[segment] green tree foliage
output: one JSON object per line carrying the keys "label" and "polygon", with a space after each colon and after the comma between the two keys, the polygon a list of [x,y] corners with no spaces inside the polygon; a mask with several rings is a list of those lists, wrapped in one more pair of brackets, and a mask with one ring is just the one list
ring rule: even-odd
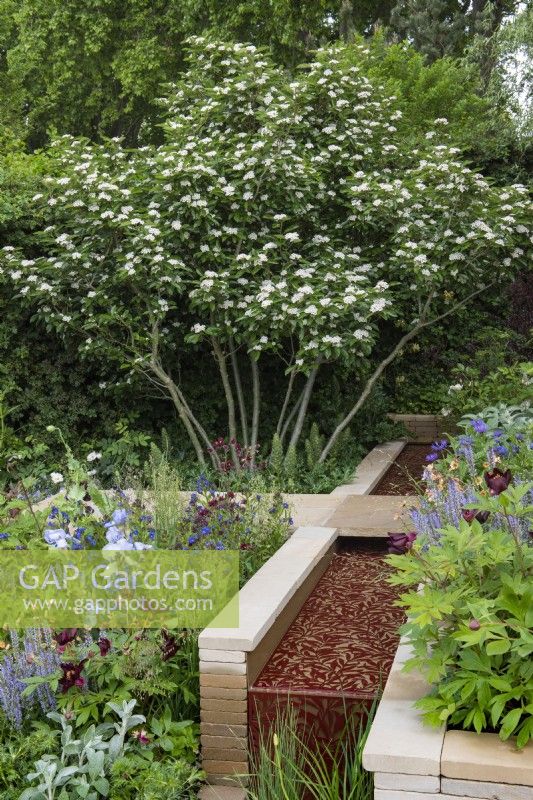
{"label": "green tree foliage", "polygon": [[389,44],[381,32],[366,42],[365,73],[385,84],[389,92],[399,98],[404,115],[409,121],[415,137],[436,118],[446,117],[449,124],[448,131],[452,140],[461,146],[470,159],[489,172],[502,168],[518,170],[512,177],[518,175],[524,161],[524,149],[518,138],[516,127],[502,93],[485,96],[476,59],[462,60],[449,57],[440,58],[428,64],[424,56],[414,46],[407,43]]}
{"label": "green tree foliage", "polygon": [[160,0],[81,0],[75,3],[66,3],[59,0],[24,0],[20,3],[3,0],[0,4],[0,50],[3,54],[3,84],[12,91],[8,94],[12,107],[18,105],[19,113],[24,115],[30,147],[42,144],[49,128],[94,138],[102,134],[123,135],[129,143],[136,141],[140,125],[154,110],[153,100],[159,94],[161,83],[174,77],[182,65],[182,44],[184,33],[183,3]]}
{"label": "green tree foliage", "polygon": [[492,36],[499,28],[505,16],[513,14],[518,5],[517,0],[463,0],[399,0],[392,10],[390,22],[391,28],[397,35],[412,42],[417,50],[425,55],[430,61],[448,55],[461,55],[467,43],[477,35]]}
{"label": "green tree foliage", "polygon": [[[43,145],[49,129],[97,139],[103,135],[124,137],[129,144],[137,143],[143,120],[158,120],[157,100],[163,83],[175,80],[184,65],[184,38],[210,29],[220,36],[267,46],[279,62],[294,66],[313,48],[338,36],[341,25],[338,2],[331,0],[285,0],[234,2],[223,0],[80,0],[71,3],[60,0],[0,0],[0,89],[5,103],[3,124],[25,136],[31,148]],[[391,0],[381,0],[377,3],[366,0],[349,9],[350,24],[358,31],[369,31],[377,20],[387,21]]]}

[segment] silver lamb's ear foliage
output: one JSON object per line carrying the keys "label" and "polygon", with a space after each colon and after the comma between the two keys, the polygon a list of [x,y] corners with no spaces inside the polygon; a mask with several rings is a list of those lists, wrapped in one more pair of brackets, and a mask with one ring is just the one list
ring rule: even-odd
{"label": "silver lamb's ear foliage", "polygon": [[[38,785],[25,790],[21,797],[25,800],[54,800],[68,800],[72,797],[95,798],[107,796],[109,789],[108,774],[114,761],[126,751],[128,746],[125,742],[126,732],[146,721],[144,715],[136,715],[132,713],[136,703],[135,699],[121,704],[107,703],[121,721],[114,724],[105,723],[98,726],[92,725],[86,730],[80,739],[72,739],[72,727],[64,715],[53,712],[48,715],[51,720],[60,724],[62,728],[60,756],[48,753],[35,763],[35,771],[26,776],[29,782],[37,781]],[[58,795],[56,790],[61,790]]]}

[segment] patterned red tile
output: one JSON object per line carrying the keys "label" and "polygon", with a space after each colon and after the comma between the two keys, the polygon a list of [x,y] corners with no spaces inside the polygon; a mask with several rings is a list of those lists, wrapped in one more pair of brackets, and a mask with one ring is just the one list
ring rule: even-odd
{"label": "patterned red tile", "polygon": [[399,641],[398,628],[403,620],[403,613],[392,604],[400,591],[385,582],[389,569],[384,562],[384,541],[354,540],[346,542],[345,549],[334,556],[331,565],[318,583],[249,692],[249,721],[252,744],[257,747],[260,723],[264,733],[282,707],[289,705],[295,710],[299,730],[324,743],[334,741],[345,730],[347,717],[366,713],[387,677]]}

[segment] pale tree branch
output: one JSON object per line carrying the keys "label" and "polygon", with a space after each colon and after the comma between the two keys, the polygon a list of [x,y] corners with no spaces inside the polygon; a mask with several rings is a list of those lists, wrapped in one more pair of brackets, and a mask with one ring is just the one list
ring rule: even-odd
{"label": "pale tree branch", "polygon": [[364,404],[379,379],[385,370],[395,359],[409,341],[416,337],[421,330],[431,326],[451,315],[481,293],[487,290],[496,283],[495,281],[488,285],[476,290],[446,311],[430,320],[424,318],[435,295],[430,294],[424,306],[422,315],[413,328],[404,335],[385,359],[379,364],[366,383],[362,393],[357,401],[349,412],[333,431],[320,456],[319,463],[323,463],[331,451],[340,435]]}
{"label": "pale tree branch", "polygon": [[258,442],[258,438],[260,411],[260,380],[258,364],[256,360],[250,356],[252,376],[253,399],[252,414],[252,422],[250,448],[251,448],[251,462],[253,466],[255,464],[256,452]]}
{"label": "pale tree branch", "polygon": [[318,371],[320,366],[320,362],[314,366],[309,375],[302,393],[302,397],[290,442],[290,447],[296,447],[300,438],[303,428],[311,396]]}
{"label": "pale tree branch", "polygon": [[226,363],[226,359],[219,342],[216,337],[212,337],[212,343],[213,351],[218,364],[224,391],[228,413],[228,425],[230,440],[230,449],[234,466],[236,470],[240,470],[240,465],[235,446],[237,439],[236,417],[235,410],[235,403],[228,372]]}
{"label": "pale tree branch", "polygon": [[244,446],[247,448],[249,443],[248,432],[248,422],[247,413],[238,361],[233,338],[230,338],[230,356],[239,410],[239,414],[241,423],[241,432]]}

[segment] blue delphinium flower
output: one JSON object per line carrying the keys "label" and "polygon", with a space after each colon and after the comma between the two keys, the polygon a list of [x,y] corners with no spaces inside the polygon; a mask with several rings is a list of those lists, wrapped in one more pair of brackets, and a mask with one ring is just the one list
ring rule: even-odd
{"label": "blue delphinium flower", "polygon": [[471,426],[476,432],[481,434],[485,433],[489,430],[489,426],[481,419],[477,419],[470,422]]}
{"label": "blue delphinium flower", "polygon": [[508,455],[509,450],[506,446],[502,445],[498,445],[493,448],[494,453],[495,453],[500,456],[504,456]]}

